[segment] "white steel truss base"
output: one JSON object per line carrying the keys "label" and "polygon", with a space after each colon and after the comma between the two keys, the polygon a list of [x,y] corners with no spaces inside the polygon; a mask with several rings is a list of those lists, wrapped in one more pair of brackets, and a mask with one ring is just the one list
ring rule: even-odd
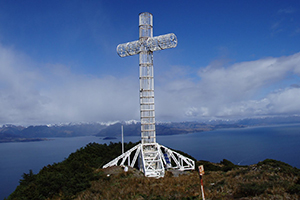
{"label": "white steel truss base", "polygon": [[144,173],[146,177],[155,177],[157,178],[164,177],[165,173],[165,170],[170,169],[174,169],[182,171],[187,170],[195,170],[195,162],[191,159],[184,156],[172,150],[171,150],[164,146],[157,143],[148,143],[144,144],[139,144],[122,154],[110,162],[103,166],[103,168],[114,166],[125,166],[127,160],[127,165],[133,168],[138,160],[138,166],[140,170]]}

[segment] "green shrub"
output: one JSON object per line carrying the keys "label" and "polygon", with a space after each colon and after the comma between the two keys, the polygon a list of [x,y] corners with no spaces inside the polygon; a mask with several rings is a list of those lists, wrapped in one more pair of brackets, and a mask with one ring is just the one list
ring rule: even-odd
{"label": "green shrub", "polygon": [[[54,163],[53,165],[49,165],[43,168],[39,173],[35,175],[30,170],[29,174],[24,173],[20,182],[20,184],[12,194],[8,198],[8,200],[35,200],[33,199],[40,200],[62,195],[62,199],[70,199],[73,195],[90,187],[91,186],[90,181],[98,179],[102,174],[94,173],[94,170],[101,167],[114,158],[121,154],[121,143],[110,143],[110,145],[93,143],[89,143],[85,148],[81,148],[74,153],[70,154],[70,156],[61,163]],[[136,143],[129,143],[125,144],[125,149],[129,149],[136,145]]]}
{"label": "green shrub", "polygon": [[251,183],[244,183],[240,184],[239,188],[236,194],[235,193],[235,197],[242,197],[257,196],[263,193],[268,187],[269,186],[265,183],[260,184],[253,182]]}
{"label": "green shrub", "polygon": [[289,187],[287,192],[291,194],[296,194],[300,195],[300,185],[299,184],[295,184]]}
{"label": "green shrub", "polygon": [[[287,174],[300,175],[300,170],[294,167],[293,167],[286,163],[279,161],[271,159],[267,159],[263,161],[262,161],[257,164],[257,166],[260,166],[266,168],[270,167],[273,168],[268,171],[276,169],[279,173],[280,172]],[[268,170],[267,168],[266,170]]]}
{"label": "green shrub", "polygon": [[204,166],[204,170],[207,171],[222,171],[222,168],[219,166],[215,164],[208,161],[201,160],[196,163],[197,167],[200,165],[203,165]]}
{"label": "green shrub", "polygon": [[226,172],[231,170],[232,169],[238,167],[230,161],[226,159],[224,159],[219,163],[225,165],[222,167],[222,171]]}

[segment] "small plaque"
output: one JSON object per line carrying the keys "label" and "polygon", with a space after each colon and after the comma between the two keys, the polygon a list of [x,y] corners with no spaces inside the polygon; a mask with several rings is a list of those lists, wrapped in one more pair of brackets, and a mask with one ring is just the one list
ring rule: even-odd
{"label": "small plaque", "polygon": [[201,165],[199,167],[199,172],[200,176],[204,175],[204,167],[205,166]]}

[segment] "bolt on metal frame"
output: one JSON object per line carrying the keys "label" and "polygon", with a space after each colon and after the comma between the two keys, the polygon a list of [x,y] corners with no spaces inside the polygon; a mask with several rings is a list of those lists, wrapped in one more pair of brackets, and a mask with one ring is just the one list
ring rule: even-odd
{"label": "bolt on metal frame", "polygon": [[[154,93],[154,82],[153,59],[153,52],[165,49],[177,47],[177,39],[176,35],[172,33],[155,37],[153,37],[153,15],[147,12],[139,14],[139,40],[117,45],[117,52],[120,57],[124,57],[139,54],[139,68],[140,90],[140,109],[141,131],[141,144],[140,144],[124,153],[112,161],[103,166],[104,168],[120,164],[120,165],[124,165],[126,158],[128,161],[128,165],[133,166],[139,156],[139,168],[144,172],[145,176],[154,177],[163,177],[165,172],[165,168],[173,168],[170,159],[176,164],[176,169],[183,170],[189,170],[194,169],[195,165],[194,161],[179,154],[163,146],[156,143],[155,116]],[[136,152],[132,161],[130,165],[130,154]]]}

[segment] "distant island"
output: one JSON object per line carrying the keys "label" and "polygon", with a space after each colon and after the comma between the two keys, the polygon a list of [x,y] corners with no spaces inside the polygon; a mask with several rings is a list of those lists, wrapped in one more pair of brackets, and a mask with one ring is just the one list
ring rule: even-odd
{"label": "distant island", "polygon": [[118,138],[115,137],[104,137],[103,140],[114,140]]}
{"label": "distant island", "polygon": [[30,142],[45,141],[49,139],[44,138],[0,138],[0,143],[16,142]]}

